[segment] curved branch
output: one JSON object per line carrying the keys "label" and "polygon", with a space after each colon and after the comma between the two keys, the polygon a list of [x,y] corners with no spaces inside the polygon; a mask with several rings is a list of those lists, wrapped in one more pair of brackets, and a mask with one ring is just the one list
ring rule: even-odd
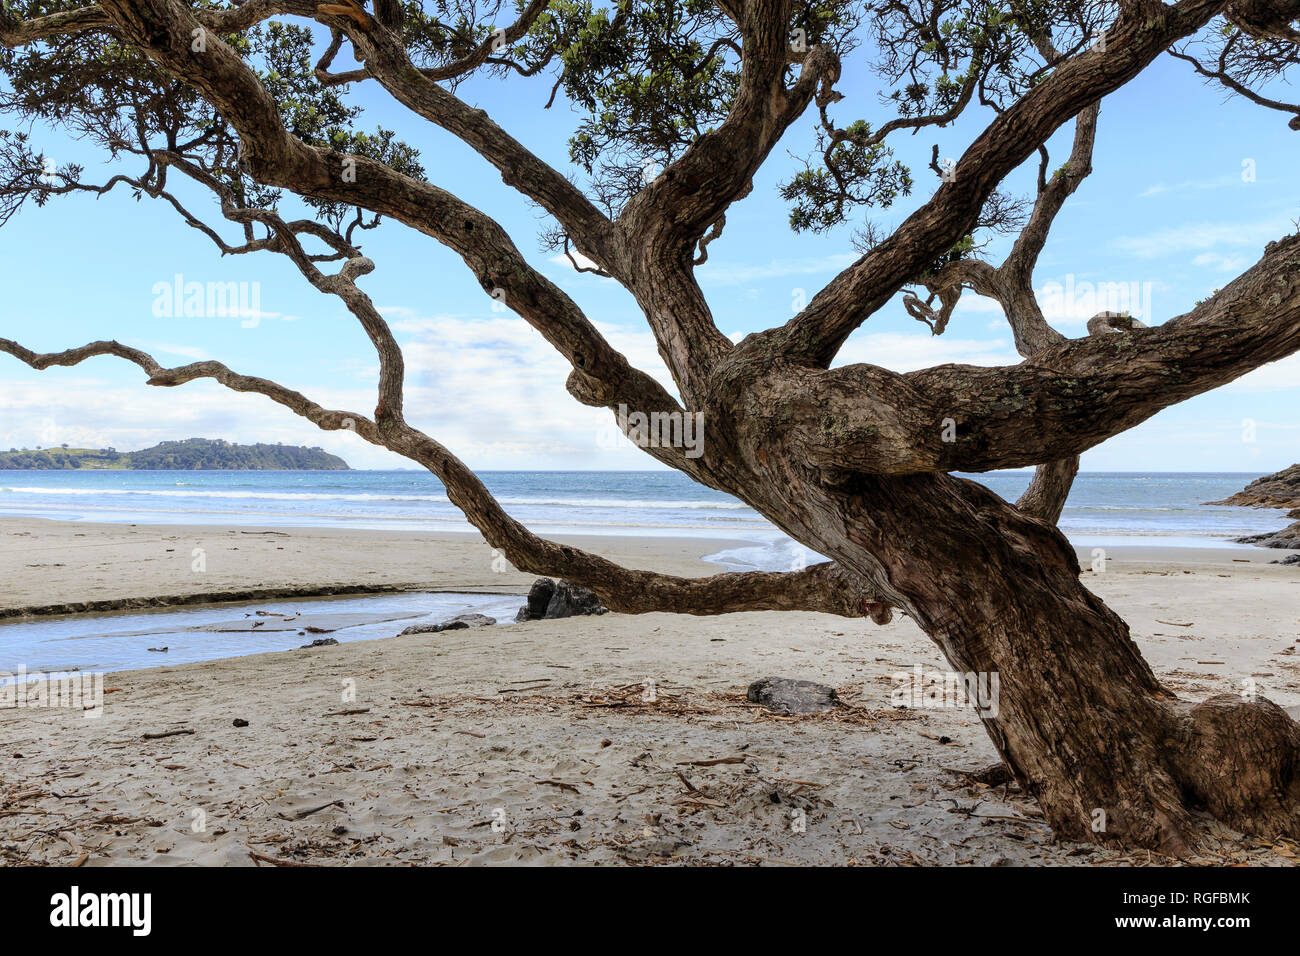
{"label": "curved branch", "polygon": [[1169,54],[1176,58],[1190,63],[1196,72],[1207,79],[1217,81],[1233,92],[1258,105],[1282,112],[1294,114],[1288,124],[1291,129],[1300,131],[1300,104],[1291,104],[1265,97],[1257,93],[1230,75],[1222,65],[1216,70],[1208,70],[1197,59],[1190,55],[1171,48]]}
{"label": "curved branch", "polygon": [[874,597],[860,580],[834,563],[822,563],[797,572],[757,572],[723,573],[699,580],[625,568],[595,554],[538,537],[506,513],[476,475],[444,446],[396,418],[382,426],[356,413],[325,409],[300,393],[269,380],[238,374],[216,361],[203,362],[166,369],[146,352],[114,341],[99,341],[58,353],[36,353],[11,340],[0,337],[0,349],[39,371],[54,366],[74,366],[94,356],[112,355],[134,363],[147,372],[149,385],[171,387],[208,377],[235,391],[261,393],[324,429],[349,429],[370,442],[401,454],[427,467],[445,486],[449,498],[488,540],[519,570],[561,576],[594,591],[609,609],[631,613],[662,611],[703,615],[762,610],[807,610],[889,622],[890,608]]}
{"label": "curved branch", "polygon": [[261,394],[286,407],[325,430],[351,430],[372,442],[379,438],[374,422],[354,412],[325,409],[302,394],[270,380],[236,373],[220,362],[206,361],[173,368],[163,367],[147,353],[111,340],[96,341],[80,347],[55,353],[36,353],[7,338],[0,338],[0,351],[12,355],[35,370],[43,370],[52,366],[74,366],[89,358],[104,355],[112,355],[134,363],[148,374],[147,384],[162,387],[173,387],[199,379],[210,378],[235,391]]}
{"label": "curved branch", "polygon": [[1024,512],[1054,524],[1058,523],[1081,464],[1078,455],[1066,459],[1039,465],[1029,486],[1016,503],[1016,507]]}

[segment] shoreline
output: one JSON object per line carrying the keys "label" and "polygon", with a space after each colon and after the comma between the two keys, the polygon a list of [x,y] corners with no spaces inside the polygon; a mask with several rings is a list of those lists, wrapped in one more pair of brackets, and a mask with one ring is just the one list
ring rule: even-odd
{"label": "shoreline", "polygon": [[[0,600],[0,620],[78,613],[102,613],[276,598],[374,594],[412,591],[525,594],[537,576],[509,569],[477,533],[406,531],[366,531],[354,529],[246,526],[111,524],[39,518],[0,517],[0,579],[8,584]],[[685,538],[572,535],[552,539],[597,553],[626,566],[684,576],[702,576],[726,569],[701,559],[702,555],[751,542],[724,538]]]}
{"label": "shoreline", "polygon": [[[525,594],[536,576],[506,567],[477,532],[354,529],[335,527],[110,523],[0,516],[0,578],[8,585],[0,601],[0,620],[187,607],[248,601],[395,593],[414,591]],[[740,538],[680,536],[558,535],[553,540],[591,551],[630,567],[690,577],[720,574],[730,569],[703,557],[723,551],[754,546],[754,541]],[[1266,565],[1295,552],[1222,543],[1218,546],[1159,545],[1146,538],[1135,544],[1074,545],[1082,570],[1089,575],[1099,547],[1107,565],[1156,568],[1217,565],[1230,569]]]}

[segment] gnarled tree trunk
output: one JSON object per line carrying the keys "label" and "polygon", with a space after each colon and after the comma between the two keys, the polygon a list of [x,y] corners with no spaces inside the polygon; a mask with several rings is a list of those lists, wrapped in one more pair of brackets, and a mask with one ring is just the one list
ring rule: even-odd
{"label": "gnarled tree trunk", "polygon": [[[1267,836],[1300,836],[1300,726],[1269,700],[1220,696],[1193,708],[1162,687],[1137,649],[1125,622],[1082,584],[1074,550],[1056,529],[1020,513],[980,486],[959,478],[923,478],[858,480],[832,494],[840,509],[819,520],[828,530],[818,547],[839,562],[882,584],[941,650],[955,672],[998,675],[997,715],[982,718],[991,739],[1016,778],[1035,796],[1058,837],[1152,848],[1180,854],[1196,847],[1198,829],[1191,813],[1200,809],[1239,829]],[[891,555],[879,572],[874,553]]]}

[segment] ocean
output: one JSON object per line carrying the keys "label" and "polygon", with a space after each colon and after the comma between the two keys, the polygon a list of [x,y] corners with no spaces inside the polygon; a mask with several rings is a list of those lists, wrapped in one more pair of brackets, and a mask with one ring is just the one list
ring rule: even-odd
{"label": "ocean", "polygon": [[[0,514],[113,523],[216,524],[268,527],[302,526],[464,532],[472,530],[432,475],[418,471],[58,471],[0,471]],[[743,503],[673,472],[545,472],[497,471],[480,475],[506,509],[541,535],[575,534],[695,537],[736,541],[738,546],[708,556],[728,568],[784,569],[810,555]],[[1260,475],[1253,473],[1083,473],[1076,482],[1059,525],[1073,543],[1084,548],[1136,544],[1188,547],[1232,547],[1231,538],[1283,527],[1280,511],[1202,505],[1229,496]],[[972,477],[1013,501],[1029,483],[1029,472],[1004,472]]]}

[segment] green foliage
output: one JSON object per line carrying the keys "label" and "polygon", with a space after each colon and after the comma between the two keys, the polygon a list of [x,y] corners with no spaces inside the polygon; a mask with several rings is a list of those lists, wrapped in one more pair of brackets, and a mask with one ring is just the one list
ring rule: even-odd
{"label": "green foliage", "polygon": [[[481,58],[482,46],[518,20],[529,0],[404,0],[403,39],[415,68],[443,68],[471,59],[477,64],[441,81],[450,88],[483,77],[537,78],[524,92],[562,117],[564,104],[577,116],[567,143],[574,172],[589,179],[594,200],[612,214],[731,112],[740,89],[740,31],[714,0],[553,0],[519,38]],[[844,61],[862,43],[870,42],[876,99],[894,114],[875,123],[834,117],[838,94],[824,89],[816,141],[799,173],[780,187],[794,230],[820,232],[844,223],[861,208],[886,208],[916,187],[910,170],[870,136],[887,118],[906,121],[897,134],[946,126],[969,102],[1002,111],[1052,73],[1038,47],[1047,36],[1067,56],[1086,48],[1094,32],[1114,18],[1113,3],[1074,0],[1021,0],[1008,6],[983,0],[794,0],[785,25],[791,55],[782,78],[787,89],[802,73],[800,53],[827,46]],[[40,119],[102,144],[114,158],[162,148],[182,154],[226,185],[238,206],[277,208],[281,193],[255,184],[239,162],[237,136],[196,93],[159,71],[150,60],[102,29],[69,34],[52,43],[0,51],[0,105],[25,126]],[[271,21],[222,39],[259,74],[291,133],[312,145],[375,160],[420,180],[426,177],[417,152],[388,129],[361,130],[362,112],[349,86],[324,86],[314,71],[326,42],[319,26]],[[28,197],[42,203],[54,193],[37,185],[40,148],[15,134],[0,144],[0,223]],[[9,0],[13,14],[25,18],[81,6],[84,0]],[[323,220],[340,230],[351,209],[337,203],[303,200]],[[328,71],[342,72],[348,43],[332,53]],[[151,191],[163,174],[152,168],[143,191]],[[226,7],[229,0],[189,0],[198,6]]]}
{"label": "green foliage", "polygon": [[[41,120],[101,146],[113,160],[133,155],[147,162],[154,151],[165,150],[185,158],[218,181],[239,208],[276,209],[282,198],[281,190],[264,188],[250,177],[240,161],[238,136],[199,94],[162,71],[132,47],[119,41],[112,29],[83,30],[60,37],[56,46],[41,44],[0,51],[0,108],[25,125]],[[369,134],[358,127],[362,109],[347,102],[342,88],[324,86],[315,74],[312,28],[271,20],[240,34],[226,34],[218,38],[247,61],[278,105],[285,128],[308,144],[375,159],[417,179],[425,177],[416,150],[382,127]],[[39,184],[39,155],[21,133],[0,134],[0,223],[27,197],[43,204],[53,193]],[[26,18],[84,5],[73,0],[14,0],[13,13]],[[303,199],[336,229],[348,213],[348,207]],[[166,173],[150,163],[144,179],[146,189],[162,188]],[[214,0],[196,0],[195,6],[228,8],[228,4]],[[79,181],[82,170],[69,168],[69,181]]]}
{"label": "green foliage", "polygon": [[622,0],[615,6],[598,8],[589,0],[557,0],[534,26],[527,41],[528,56],[539,57],[546,50],[556,51],[561,71],[560,88],[583,116],[569,144],[571,160],[603,187],[608,206],[615,207],[652,177],[653,167],[674,161],[699,136],[723,120],[732,105],[739,81],[733,47],[739,43],[732,25],[709,0]]}
{"label": "green foliage", "polygon": [[857,121],[843,132],[843,138],[828,148],[828,136],[820,132],[818,144],[824,160],[821,169],[809,166],[781,186],[781,198],[794,203],[790,216],[790,226],[797,232],[806,230],[820,232],[844,222],[852,207],[859,205],[887,208],[900,196],[909,195],[914,184],[906,165],[892,159],[893,152],[881,144],[869,144],[870,126],[864,121]]}
{"label": "green foliage", "polygon": [[181,441],[169,441],[137,452],[119,453],[112,449],[78,449],[14,450],[0,453],[0,469],[173,470],[347,470],[348,466],[344,460],[319,448],[263,444],[239,445],[222,441],[193,438]]}

